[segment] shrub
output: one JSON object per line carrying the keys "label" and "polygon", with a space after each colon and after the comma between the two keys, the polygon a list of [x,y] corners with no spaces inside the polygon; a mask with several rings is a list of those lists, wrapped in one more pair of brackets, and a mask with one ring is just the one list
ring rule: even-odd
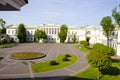
{"label": "shrub", "polygon": [[13,38],[10,38],[8,41],[8,43],[13,43],[14,39],[13,41]]}
{"label": "shrub", "polygon": [[65,61],[69,61],[71,60],[67,58],[69,57],[65,57],[61,60]]}
{"label": "shrub", "polygon": [[106,45],[99,43],[97,43],[93,45],[93,49],[99,49],[104,47]]}
{"label": "shrub", "polygon": [[113,48],[100,43],[96,43],[95,45],[94,43],[93,49],[96,50],[100,50],[100,49],[104,51],[104,53],[105,53],[110,56],[114,56],[115,54],[115,50]]}
{"label": "shrub", "polygon": [[50,65],[57,65],[58,64],[55,60],[51,60],[53,61],[50,61]]}
{"label": "shrub", "polygon": [[3,39],[2,37],[1,42],[3,44],[7,43],[7,41],[4,37]]}
{"label": "shrub", "polygon": [[80,43],[82,46],[87,47],[89,44],[89,42],[82,40],[81,39]]}
{"label": "shrub", "polygon": [[65,57],[71,57],[71,55],[69,54],[65,54]]}

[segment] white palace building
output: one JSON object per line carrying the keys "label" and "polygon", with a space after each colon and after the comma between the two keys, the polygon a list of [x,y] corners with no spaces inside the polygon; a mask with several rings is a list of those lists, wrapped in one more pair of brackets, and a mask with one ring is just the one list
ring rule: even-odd
{"label": "white palace building", "polygon": [[[103,33],[103,31],[101,27],[100,29],[90,25],[86,25],[84,26],[68,26],[68,31],[67,38],[65,42],[72,42],[73,40],[74,34],[76,34],[76,38],[77,38],[76,42],[78,42],[82,40],[89,40],[90,44],[101,43],[105,44],[106,45],[107,40]],[[44,25],[36,26],[25,26],[26,30],[26,34],[27,34],[26,40],[32,42],[34,41],[34,34],[37,29],[39,29],[45,31],[47,35],[47,41],[45,42],[54,42],[59,43],[60,41],[59,36],[58,38],[58,33],[60,30],[60,26],[62,25],[48,24],[42,24]],[[120,34],[117,33],[120,33],[117,29],[112,37],[111,35],[111,39],[110,46],[114,48],[116,51],[117,53],[115,54],[120,56],[120,37],[118,37]],[[7,28],[7,33],[10,37],[14,39],[14,41],[18,42],[17,34],[18,30],[17,31],[18,27],[18,24],[17,26],[13,25],[9,26]]]}

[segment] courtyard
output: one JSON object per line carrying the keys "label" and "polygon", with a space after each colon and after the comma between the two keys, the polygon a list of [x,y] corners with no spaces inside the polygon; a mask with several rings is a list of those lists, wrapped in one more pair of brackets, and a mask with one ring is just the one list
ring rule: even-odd
{"label": "courtyard", "polygon": [[[0,80],[63,80],[68,77],[72,76],[88,68],[88,65],[86,59],[86,53],[83,53],[79,51],[76,47],[77,44],[62,44],[48,43],[44,44],[34,43],[25,43],[23,44],[19,44],[16,46],[9,48],[4,48],[0,49],[0,52],[2,52],[1,56],[5,57],[3,58],[5,59],[1,60],[0,69]],[[58,56],[60,54],[73,54],[77,56],[77,61],[73,64],[71,65],[60,69],[49,71],[37,73],[34,73],[31,68],[31,64],[33,64],[39,62],[43,62],[47,61],[52,60]],[[11,59],[9,58],[10,54],[14,53],[17,52],[40,52],[46,54],[46,57],[38,59],[30,60],[17,60]]]}

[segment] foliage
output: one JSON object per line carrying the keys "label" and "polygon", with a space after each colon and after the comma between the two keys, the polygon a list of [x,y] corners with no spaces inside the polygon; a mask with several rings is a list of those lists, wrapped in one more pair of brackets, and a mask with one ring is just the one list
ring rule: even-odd
{"label": "foliage", "polygon": [[74,34],[73,41],[73,43],[76,43],[77,37],[76,39],[76,34]]}
{"label": "foliage", "polygon": [[18,29],[18,35],[17,36],[19,40],[19,42],[25,42],[26,40],[26,29],[24,25],[25,24],[19,24]]}
{"label": "foliage", "polygon": [[5,45],[0,45],[0,48],[7,48],[15,46],[15,44],[3,44]]}
{"label": "foliage", "polygon": [[13,43],[14,41],[13,37],[12,39],[11,37],[9,40],[8,38],[8,43]]}
{"label": "foliage", "polygon": [[34,36],[37,40],[38,38],[38,42],[40,39],[47,39],[47,33],[46,35],[45,31],[39,30],[37,29],[35,32]]}
{"label": "foliage", "polygon": [[3,39],[2,37],[1,42],[3,44],[7,43],[7,41],[4,37]]}
{"label": "foliage", "polygon": [[0,28],[0,34],[6,34],[6,28],[4,27],[3,26],[1,30]]}
{"label": "foliage", "polygon": [[89,64],[94,67],[98,68],[98,80],[99,80],[100,76],[100,73],[102,67],[102,70],[110,67],[111,65],[111,57],[105,53],[107,52],[101,49],[95,49],[97,50],[93,49],[89,54],[88,52],[87,59]]}
{"label": "foliage", "polygon": [[105,45],[100,43],[97,43],[93,45],[93,49],[96,50],[100,50],[100,49],[104,51],[107,55],[112,56],[116,55],[115,54],[115,51],[112,47],[106,46]]}
{"label": "foliage", "polygon": [[88,53],[87,57],[88,63],[89,63],[93,66],[98,68],[99,67],[109,67],[111,64],[111,60],[110,56],[107,55],[104,50],[98,49],[100,50],[93,50],[89,53]]}
{"label": "foliage", "polygon": [[51,60],[53,61],[50,61],[50,65],[57,65],[58,64],[55,60]]}
{"label": "foliage", "polygon": [[63,57],[63,59],[61,60],[65,61],[69,61],[71,60],[67,57]]}
{"label": "foliage", "polygon": [[32,65],[32,70],[35,72],[42,72],[54,70],[58,69],[63,68],[72,64],[75,63],[76,59],[77,61],[77,57],[74,55],[70,55],[73,57],[69,57],[70,59],[71,60],[67,62],[63,61],[62,60],[63,57],[65,57],[65,55],[60,55],[55,59],[53,60],[55,61],[60,64],[58,65],[51,66],[50,63],[50,61],[37,63],[33,64]]}
{"label": "foliage", "polygon": [[0,19],[0,25],[2,28],[0,30],[0,34],[6,34],[6,30],[5,26],[6,22],[1,18]]}
{"label": "foliage", "polygon": [[17,52],[19,53],[14,53],[11,55],[10,56],[11,58],[16,59],[21,59],[25,60],[34,59],[41,58],[45,56],[44,54],[37,52]]}
{"label": "foliage", "polygon": [[115,28],[113,24],[112,25],[112,20],[110,16],[107,16],[103,18],[102,19],[100,23],[101,27],[102,26],[104,34],[107,38],[107,46],[109,46],[109,44],[110,40],[109,40],[112,35],[114,32]]}
{"label": "foliage", "polygon": [[80,43],[82,46],[87,47],[89,44],[87,41],[83,40],[81,40]]}
{"label": "foliage", "polygon": [[118,8],[117,7],[112,10],[112,16],[115,21],[115,22],[119,27],[120,29],[120,4]]}
{"label": "foliage", "polygon": [[99,49],[105,46],[106,45],[99,43],[97,43],[93,45],[93,49]]}
{"label": "foliage", "polygon": [[[65,79],[66,80],[96,80],[97,76],[98,76],[97,71],[98,73],[98,69],[94,67],[90,66],[89,68],[82,72],[72,77]],[[110,70],[108,71],[109,73],[102,73],[106,75],[100,77],[102,78],[99,80],[120,80],[120,75],[119,70],[120,72],[120,66],[119,62],[112,62],[112,66],[109,68],[111,69],[103,69],[107,72],[107,70]]]}
{"label": "foliage", "polygon": [[65,54],[65,57],[71,57],[71,55],[69,54]]}
{"label": "foliage", "polygon": [[63,43],[65,42],[67,35],[68,27],[66,25],[62,25],[60,28],[60,32],[58,34],[59,39],[60,37],[60,42]]}

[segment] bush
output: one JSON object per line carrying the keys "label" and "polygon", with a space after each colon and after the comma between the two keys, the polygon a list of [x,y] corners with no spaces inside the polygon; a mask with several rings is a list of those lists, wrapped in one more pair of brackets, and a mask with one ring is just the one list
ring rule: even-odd
{"label": "bush", "polygon": [[69,57],[65,57],[61,60],[65,61],[69,61],[71,60],[67,58]]}
{"label": "bush", "polygon": [[114,56],[115,54],[115,50],[113,48],[100,43],[96,43],[95,45],[94,43],[93,49],[96,50],[101,50],[99,49],[104,50],[105,53],[110,56]]}
{"label": "bush", "polygon": [[65,54],[65,57],[71,57],[71,55],[69,54]]}
{"label": "bush", "polygon": [[82,40],[81,39],[80,43],[82,46],[87,47],[89,44],[89,42]]}
{"label": "bush", "polygon": [[99,49],[104,47],[106,45],[99,43],[97,43],[93,45],[93,49]]}
{"label": "bush", "polygon": [[3,39],[2,37],[1,42],[3,44],[7,43],[7,41],[4,37]]}
{"label": "bush", "polygon": [[8,41],[8,43],[13,43],[14,39],[13,41],[13,38],[10,38]]}
{"label": "bush", "polygon": [[50,60],[50,65],[57,65],[58,63],[56,61],[52,60],[51,62]]}

